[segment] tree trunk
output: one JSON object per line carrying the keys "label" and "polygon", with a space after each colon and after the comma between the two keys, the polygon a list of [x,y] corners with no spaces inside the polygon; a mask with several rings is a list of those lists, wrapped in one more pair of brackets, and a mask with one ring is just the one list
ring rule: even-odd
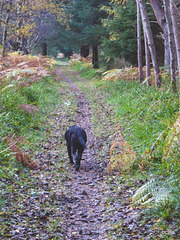
{"label": "tree trunk", "polygon": [[5,22],[4,25],[3,33],[2,44],[2,57],[5,57],[6,43],[7,35],[8,25],[10,17],[10,13],[12,4],[12,0],[9,0],[8,5],[6,16]]}
{"label": "tree trunk", "polygon": [[81,45],[80,50],[80,56],[83,57],[84,57],[85,53],[85,49],[84,45]]}
{"label": "tree trunk", "polygon": [[169,68],[170,64],[170,48],[168,38],[168,29],[167,24],[164,29],[164,66],[165,66]]}
{"label": "tree trunk", "polygon": [[27,39],[22,37],[21,38],[21,47],[24,55],[26,55],[30,54],[27,43]]}
{"label": "tree trunk", "polygon": [[165,66],[169,66],[170,64],[170,51],[168,37],[168,31],[167,22],[165,20],[165,13],[163,8],[162,1],[160,0],[150,0],[151,5],[155,15],[158,23],[162,29],[163,30],[164,40],[164,64]]}
{"label": "tree trunk", "polygon": [[0,21],[1,23],[2,14],[5,3],[6,2],[2,1],[0,7]]}
{"label": "tree trunk", "polygon": [[17,41],[19,44],[20,46],[20,39],[21,39],[19,35],[19,30],[21,25],[20,22],[20,4],[19,0],[17,0],[17,4],[16,2],[17,6],[17,27],[16,25],[17,31]]}
{"label": "tree trunk", "polygon": [[89,56],[89,45],[86,45],[85,50],[85,58]]}
{"label": "tree trunk", "polygon": [[173,39],[174,37],[172,21],[170,9],[170,5],[169,0],[163,0],[165,12],[166,19],[168,26],[168,35],[170,50],[170,65],[171,77],[172,87],[175,92],[176,90],[176,82],[175,69],[176,71],[175,57],[173,53],[174,53],[174,47],[175,47],[173,43]]}
{"label": "tree trunk", "polygon": [[47,56],[47,45],[44,41],[44,43],[42,43],[42,54],[43,56]]}
{"label": "tree trunk", "polygon": [[143,73],[142,62],[142,51],[141,36],[141,18],[140,11],[139,0],[136,0],[137,8],[137,37],[138,53],[138,60],[139,76],[139,83],[142,83],[144,79]]}
{"label": "tree trunk", "polygon": [[81,57],[85,58],[89,56],[89,45],[81,45],[80,52]]}
{"label": "tree trunk", "polygon": [[148,88],[151,84],[150,83],[149,76],[150,78],[150,54],[149,50],[147,37],[145,33],[144,35],[146,36],[144,36],[145,42],[145,48],[146,62],[146,81]]}
{"label": "tree trunk", "polygon": [[170,9],[172,18],[172,22],[173,28],[174,36],[176,47],[177,57],[178,69],[179,77],[178,75],[178,80],[177,85],[179,89],[180,87],[180,33],[178,23],[178,14],[176,9],[175,6],[174,0],[170,0]]}
{"label": "tree trunk", "polygon": [[97,44],[96,44],[92,46],[93,55],[92,56],[92,62],[93,68],[98,68],[99,67],[98,62],[98,48]]}
{"label": "tree trunk", "polygon": [[155,79],[155,86],[158,87],[161,85],[161,78],[159,66],[157,59],[157,56],[154,42],[150,25],[144,0],[139,0],[141,12],[143,25],[143,28],[148,40],[148,44],[151,55],[152,62],[153,64]]}

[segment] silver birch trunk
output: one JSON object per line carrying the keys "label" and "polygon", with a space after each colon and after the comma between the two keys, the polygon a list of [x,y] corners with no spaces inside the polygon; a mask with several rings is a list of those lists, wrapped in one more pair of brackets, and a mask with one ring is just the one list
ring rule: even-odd
{"label": "silver birch trunk", "polygon": [[149,50],[147,37],[145,33],[144,35],[145,43],[145,52],[146,66],[146,81],[148,88],[150,85],[150,79],[149,81],[150,75],[150,54]]}
{"label": "silver birch trunk", "polygon": [[138,54],[138,60],[139,76],[139,83],[142,83],[144,79],[143,73],[142,60],[142,51],[141,36],[141,16],[140,11],[139,0],[136,0],[137,8],[137,38]]}
{"label": "silver birch trunk", "polygon": [[0,7],[0,23],[1,25],[2,14],[3,8],[5,3],[3,2],[5,1],[2,1]]}
{"label": "silver birch trunk", "polygon": [[5,57],[6,43],[7,35],[8,25],[10,17],[10,13],[12,4],[12,0],[9,0],[8,2],[8,6],[6,14],[6,17],[3,30],[2,46],[2,57]]}
{"label": "silver birch trunk", "polygon": [[158,23],[162,29],[163,30],[164,44],[164,64],[165,66],[169,66],[170,64],[170,51],[168,37],[168,30],[167,23],[168,22],[164,21],[165,17],[165,13],[163,8],[162,1],[160,0],[150,0],[150,3],[152,7],[154,13],[156,17]]}
{"label": "silver birch trunk", "polygon": [[158,87],[161,85],[161,78],[159,66],[157,59],[157,55],[153,38],[151,29],[150,24],[147,13],[147,11],[144,0],[139,0],[141,12],[142,20],[143,24],[143,28],[148,40],[148,44],[151,55],[152,62],[153,64],[155,79],[155,86]]}
{"label": "silver birch trunk", "polygon": [[21,25],[20,22],[20,4],[19,0],[17,0],[17,4],[16,2],[17,6],[17,27],[16,25],[17,29],[17,40],[16,40],[19,45],[20,45],[20,39],[21,39],[19,35],[19,30]]}
{"label": "silver birch trunk", "polygon": [[173,28],[174,36],[176,47],[177,56],[178,70],[178,78],[177,85],[179,91],[180,88],[180,33],[178,23],[178,16],[179,18],[177,10],[175,6],[174,0],[170,0],[170,9],[172,18],[172,22]]}
{"label": "silver birch trunk", "polygon": [[170,63],[171,79],[172,87],[175,92],[176,88],[176,75],[175,77],[176,66],[174,52],[175,45],[174,44],[174,35],[172,21],[170,9],[170,4],[169,0],[163,0],[165,12],[166,19],[168,26],[168,35],[170,50]]}

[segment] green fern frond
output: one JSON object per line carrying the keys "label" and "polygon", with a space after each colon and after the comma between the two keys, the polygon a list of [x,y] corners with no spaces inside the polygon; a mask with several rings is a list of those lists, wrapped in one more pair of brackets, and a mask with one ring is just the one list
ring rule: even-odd
{"label": "green fern frond", "polygon": [[176,194],[177,196],[180,191],[179,186],[179,178],[177,175],[173,175],[166,179],[158,180],[160,179],[152,179],[137,190],[132,199],[134,203],[151,206],[157,206],[161,204],[162,204],[166,205],[167,201],[168,203],[170,199],[171,202],[176,202]]}

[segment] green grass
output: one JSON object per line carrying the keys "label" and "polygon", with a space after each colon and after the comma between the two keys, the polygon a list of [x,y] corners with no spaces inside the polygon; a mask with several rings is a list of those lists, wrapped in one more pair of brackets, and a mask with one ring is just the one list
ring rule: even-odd
{"label": "green grass", "polygon": [[[0,123],[4,127],[0,130],[1,132],[1,136],[6,137],[8,133],[16,134],[20,134],[30,128],[36,128],[41,119],[41,110],[48,111],[49,106],[51,106],[55,100],[58,94],[53,86],[53,82],[51,78],[45,78],[44,81],[37,82],[33,84],[29,87],[17,87],[15,84],[13,88],[8,88],[3,91],[1,91],[0,96],[0,107],[1,105],[0,114],[1,118],[0,119]],[[26,113],[22,110],[18,108],[18,104],[31,104],[36,106],[40,109],[40,114],[36,113],[34,115]]]}
{"label": "green grass", "polygon": [[97,69],[93,69],[91,65],[91,63],[87,62],[74,62],[72,66],[71,67],[72,70],[76,71],[81,73],[81,77],[86,79],[91,80],[94,78],[100,78],[102,71]]}
{"label": "green grass", "polygon": [[126,140],[130,143],[134,150],[140,154],[144,153],[146,150],[150,149],[158,137],[160,133],[166,130],[171,124],[175,122],[179,106],[178,98],[172,91],[168,89],[158,90],[153,87],[149,88],[136,82],[128,82],[119,80],[118,82],[109,83],[107,88],[104,89],[110,94],[108,100],[114,108],[115,113],[116,111],[116,116],[121,124]]}
{"label": "green grass", "polygon": [[[109,146],[104,136],[112,136],[115,123],[119,122],[123,129],[124,136],[136,152],[141,156],[145,150],[150,149],[163,132],[162,136],[155,146],[156,158],[148,160],[148,167],[141,173],[132,168],[133,171],[128,173],[130,175],[124,177],[127,185],[133,185],[135,178],[146,180],[155,175],[159,184],[155,198],[162,192],[167,192],[168,188],[164,183],[169,182],[168,179],[171,178],[178,181],[178,168],[179,168],[177,151],[178,147],[174,146],[171,155],[163,158],[164,150],[169,147],[168,143],[171,138],[171,126],[175,122],[179,106],[179,101],[177,97],[169,88],[165,82],[162,88],[158,90],[153,87],[149,88],[134,81],[130,82],[119,80],[116,82],[108,82],[107,85],[100,80],[100,71],[94,70],[88,65],[77,63],[73,70],[83,71],[81,77],[89,79],[83,83],[77,79],[72,78],[85,94],[89,102],[92,115],[92,120],[96,136],[103,141],[106,147],[101,150],[100,156],[102,161],[108,155],[103,153],[109,151]],[[53,129],[55,123],[55,119],[51,122],[51,117],[53,117],[53,108],[61,107],[59,113],[64,117],[60,127],[63,134],[68,124],[73,124],[75,119],[75,114],[77,109],[75,96],[68,88],[68,84],[64,82],[56,83],[50,76],[42,81],[34,83],[28,88],[24,87],[11,86],[5,89],[4,85],[0,90],[0,123],[2,127],[0,130],[1,137],[0,142],[0,156],[1,160],[0,169],[0,177],[6,180],[0,186],[8,193],[13,192],[12,185],[14,178],[18,187],[18,196],[22,185],[32,187],[35,193],[39,191],[38,186],[34,185],[34,178],[31,178],[30,170],[13,161],[12,156],[9,150],[4,151],[7,147],[5,139],[9,133],[25,137],[28,141],[33,149],[34,154],[41,152],[40,147],[45,138],[47,128],[46,123],[47,116],[51,112],[49,119],[48,126]],[[179,209],[179,202],[171,201],[171,203],[168,198],[164,205],[160,204],[155,206],[152,216],[157,216],[165,220],[170,218],[174,220]],[[18,104],[33,104],[39,108],[40,112],[33,115],[27,114],[18,108]],[[58,163],[64,165],[61,161],[66,158],[65,149],[65,144],[62,143],[61,158]],[[171,199],[177,196],[177,189],[173,185]],[[0,202],[3,208],[6,204],[4,197],[0,195]],[[109,103],[114,113],[110,116],[108,115]],[[56,167],[55,171],[61,175],[60,168]],[[141,159],[139,157],[136,162],[137,167]],[[22,200],[27,193],[22,193]],[[123,181],[119,181],[117,186],[121,185]],[[152,191],[154,194],[154,186],[152,186]],[[7,222],[11,219],[8,215]],[[53,225],[48,225],[50,229]],[[7,83],[12,85],[12,82]],[[53,176],[56,176],[54,171]],[[57,179],[59,181],[59,174]]]}
{"label": "green grass", "polygon": [[[0,93],[0,126],[1,124],[0,133],[0,152],[1,164],[5,164],[9,165],[9,161],[13,157],[7,146],[6,139],[9,134],[16,135],[23,137],[27,139],[29,143],[35,142],[37,139],[42,138],[45,132],[45,127],[43,123],[45,122],[47,114],[52,110],[56,103],[61,98],[58,98],[59,94],[57,90],[57,83],[55,83],[51,77],[47,77],[40,81],[33,83],[30,87],[26,87],[22,86],[20,87],[13,83],[13,86],[11,87],[1,86]],[[27,113],[18,107],[21,104],[31,104],[39,108],[39,112],[34,112],[34,115]],[[10,82],[8,86],[12,85]]]}
{"label": "green grass", "polygon": [[[102,82],[98,74],[96,74],[96,70],[92,69],[88,66],[86,72],[86,64],[82,63],[76,63],[73,67],[74,70],[79,71],[81,76],[88,79],[92,76],[95,79],[93,88],[101,92],[104,96],[105,101],[110,105],[114,113],[114,117],[111,121],[120,123],[125,139],[137,154],[137,158],[134,163],[130,171],[124,177],[127,179],[143,179],[149,185],[149,181],[154,178],[160,184],[155,187],[153,185],[151,190],[153,193],[158,192],[154,195],[150,210],[154,215],[163,219],[162,224],[163,226],[165,220],[172,219],[177,219],[177,213],[179,210],[179,201],[174,201],[179,193],[177,186],[177,184],[169,186],[164,184],[165,183],[172,179],[177,183],[179,182],[179,171],[180,167],[179,158],[179,143],[176,136],[180,137],[179,134],[173,126],[179,115],[180,102],[177,94],[173,92],[170,86],[170,82],[167,78],[163,80],[163,84],[159,90],[153,86],[148,88],[146,85],[140,85],[138,81],[125,81],[120,79],[113,82]],[[167,193],[165,202],[160,198],[162,194],[162,185],[163,187],[163,193]],[[143,170],[138,169],[142,162],[146,163]],[[145,156],[145,152],[150,152]],[[141,198],[143,198],[144,194],[141,194]],[[156,205],[158,198],[160,201]],[[149,179],[149,174],[152,177]]]}
{"label": "green grass", "polygon": [[140,155],[151,148],[161,134],[167,135],[168,130],[176,120],[180,105],[179,103],[178,95],[173,92],[170,88],[169,83],[165,82],[161,89],[158,89],[154,87],[149,87],[149,88],[145,85],[140,85],[138,81],[128,81],[120,80],[112,82],[110,81],[107,83],[101,81],[99,74],[101,71],[98,72],[89,65],[80,62],[73,65],[72,69],[80,72],[81,76],[87,79],[92,78],[92,77],[96,79],[94,87],[99,88],[106,94],[106,101],[110,104],[114,111],[116,119],[121,125],[122,127],[125,139],[129,142],[132,148]]}

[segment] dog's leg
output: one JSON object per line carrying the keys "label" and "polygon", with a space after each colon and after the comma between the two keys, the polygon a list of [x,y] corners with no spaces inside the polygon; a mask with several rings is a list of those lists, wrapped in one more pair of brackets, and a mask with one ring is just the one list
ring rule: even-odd
{"label": "dog's leg", "polygon": [[72,157],[75,162],[75,168],[77,172],[79,169],[78,165],[80,165],[76,163],[78,163],[77,159],[78,157],[76,153],[77,150],[75,146],[73,145],[75,144],[72,144],[71,149]]}
{"label": "dog's leg", "polygon": [[70,161],[70,165],[71,164],[75,163],[73,161],[71,150],[71,146],[69,145],[67,145],[67,149]]}
{"label": "dog's leg", "polygon": [[80,149],[78,149],[78,155],[76,157],[76,163],[75,168],[76,166],[76,171],[78,171],[80,167],[80,163],[82,156],[83,151]]}
{"label": "dog's leg", "polygon": [[79,171],[80,165],[80,160],[78,154],[75,159],[75,167],[76,171]]}
{"label": "dog's leg", "polygon": [[76,153],[76,150],[74,155],[75,157],[75,167],[76,171],[79,171],[80,165],[79,151],[79,150],[78,148],[78,153]]}

